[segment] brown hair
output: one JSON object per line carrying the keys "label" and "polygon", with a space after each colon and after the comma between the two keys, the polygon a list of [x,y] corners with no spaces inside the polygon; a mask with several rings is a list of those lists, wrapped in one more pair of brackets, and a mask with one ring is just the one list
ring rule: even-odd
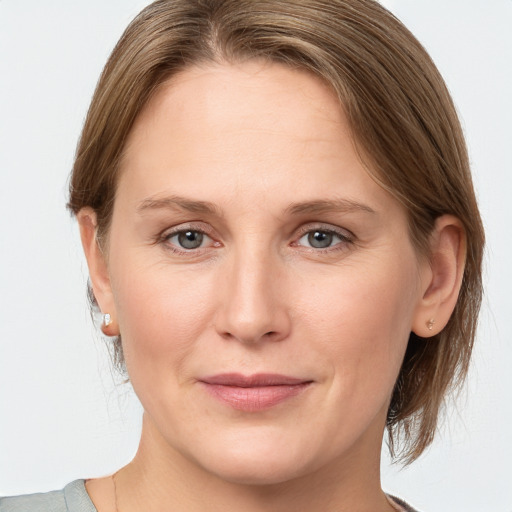
{"label": "brown hair", "polygon": [[[204,62],[238,62],[252,58],[266,59],[310,71],[332,86],[347,116],[362,159],[372,176],[404,205],[408,213],[411,238],[419,253],[428,256],[428,239],[437,217],[449,213],[461,219],[467,238],[467,257],[462,287],[453,315],[442,333],[426,340],[411,334],[403,364],[395,386],[387,417],[390,450],[396,456],[397,439],[404,441],[399,456],[407,463],[417,458],[433,440],[440,409],[449,389],[462,382],[467,372],[482,294],[481,269],[484,235],[473,189],[464,137],[454,106],[443,80],[427,53],[414,37],[394,16],[373,0],[159,0],[145,8],[128,27],[112,53],[99,80],[81,135],[71,179],[69,207],[75,214],[83,207],[90,206],[97,212],[99,243],[106,243],[123,147],[134,121],[157,88],[180,70]],[[116,362],[124,366],[120,337],[115,343]]]}

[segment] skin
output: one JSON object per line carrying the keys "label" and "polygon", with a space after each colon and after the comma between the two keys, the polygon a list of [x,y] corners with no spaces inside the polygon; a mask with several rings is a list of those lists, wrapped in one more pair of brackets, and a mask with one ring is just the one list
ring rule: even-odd
{"label": "skin", "polygon": [[[129,377],[145,411],[141,442],[136,458],[116,475],[118,510],[172,510],[393,511],[381,489],[379,472],[381,443],[389,401],[411,330],[426,338],[443,328],[453,309],[460,284],[464,257],[463,233],[456,218],[440,217],[432,235],[432,259],[419,257],[409,239],[406,213],[400,204],[369,177],[356,153],[345,117],[330,89],[312,75],[275,64],[251,62],[238,65],[221,64],[189,69],[174,77],[146,106],[137,120],[126,145],[107,248],[100,250],[95,239],[95,214],[86,207],[78,216],[95,295],[103,312],[109,312],[113,320],[107,334],[121,334]],[[312,382],[302,393],[264,411],[238,411],[210,396],[199,381],[206,376],[230,372],[283,374]],[[87,489],[99,511],[116,510],[113,479],[88,480]],[[179,230],[204,233],[201,247],[189,249],[180,246]],[[331,242],[327,247],[315,247],[315,231]],[[435,317],[435,330],[428,331],[426,324]]]}

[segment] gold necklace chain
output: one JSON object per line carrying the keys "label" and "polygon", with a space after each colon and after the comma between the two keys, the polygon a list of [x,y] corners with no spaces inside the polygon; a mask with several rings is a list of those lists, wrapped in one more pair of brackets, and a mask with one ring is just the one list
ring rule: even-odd
{"label": "gold necklace chain", "polygon": [[115,512],[119,512],[118,507],[117,499],[117,495],[116,478],[118,471],[116,471],[112,476],[112,480],[114,488],[114,498],[115,508]]}

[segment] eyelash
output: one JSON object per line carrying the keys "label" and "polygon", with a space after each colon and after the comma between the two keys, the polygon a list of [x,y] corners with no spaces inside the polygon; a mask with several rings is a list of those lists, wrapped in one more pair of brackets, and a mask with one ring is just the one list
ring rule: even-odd
{"label": "eyelash", "polygon": [[[308,252],[315,253],[328,253],[346,250],[348,246],[354,244],[355,238],[353,234],[347,230],[335,229],[331,226],[319,225],[308,225],[301,228],[296,236],[294,241],[290,246],[299,247]],[[175,254],[189,256],[198,256],[210,247],[221,247],[221,243],[215,242],[203,225],[190,224],[185,226],[178,226],[170,231],[166,231],[159,236],[157,242],[164,244],[166,248]],[[189,249],[181,248],[169,241],[174,237],[188,232],[192,232],[201,234],[209,238],[213,243],[208,246]],[[341,241],[331,246],[324,248],[320,248],[310,247],[299,244],[299,241],[307,235],[316,232],[338,237]]]}

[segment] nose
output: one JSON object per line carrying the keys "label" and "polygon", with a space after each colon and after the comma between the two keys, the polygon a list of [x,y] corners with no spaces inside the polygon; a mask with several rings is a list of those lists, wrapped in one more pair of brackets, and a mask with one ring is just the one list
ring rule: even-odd
{"label": "nose", "polygon": [[218,333],[225,339],[231,339],[250,344],[265,341],[281,341],[289,335],[291,328],[291,320],[289,312],[290,305],[287,301],[284,270],[279,258],[260,252],[243,251],[236,254],[226,263],[219,289],[219,297],[221,301],[215,317],[215,327]]}

